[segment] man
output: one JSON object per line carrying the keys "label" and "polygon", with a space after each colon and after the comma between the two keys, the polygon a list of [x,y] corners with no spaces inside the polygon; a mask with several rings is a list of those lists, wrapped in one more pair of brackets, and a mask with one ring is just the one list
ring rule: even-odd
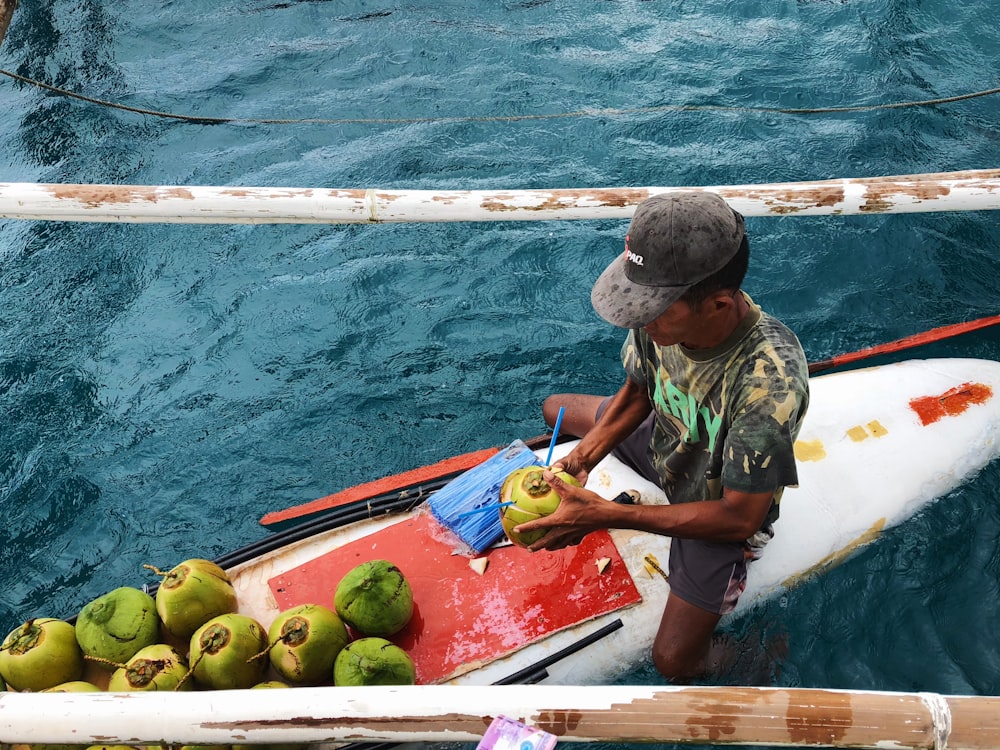
{"label": "man", "polygon": [[747,565],[771,536],[783,488],[798,483],[792,446],[808,404],[808,365],[798,340],[788,328],[765,313],[740,289],[748,266],[749,250],[742,217],[714,193],[681,191],[652,196],[637,207],[625,238],[625,252],[602,273],[592,290],[592,305],[607,322],[630,330],[621,351],[627,380],[613,397],[562,394],[548,398],[542,410],[550,426],[560,406],[565,406],[563,432],[583,437],[577,446],[551,468],[568,472],[585,483],[589,471],[611,451],[662,487],[670,502],[664,505],[623,505],[609,502],[589,490],[572,487],[548,472],[544,476],[563,498],[558,510],[550,516],[519,525],[518,530],[549,529],[530,550],[555,549],[578,543],[587,532],[604,528],[629,528],[672,536],[669,569],[671,589],[653,646],[653,663],[667,678],[683,681],[727,668],[725,649],[713,648],[713,634],[722,615],[732,611],[745,586]]}

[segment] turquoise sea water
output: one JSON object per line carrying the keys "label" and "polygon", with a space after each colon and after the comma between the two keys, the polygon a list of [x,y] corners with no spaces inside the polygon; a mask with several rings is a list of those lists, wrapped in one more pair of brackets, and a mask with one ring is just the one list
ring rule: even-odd
{"label": "turquoise sea water", "polygon": [[[0,76],[0,181],[424,189],[744,184],[986,168],[1000,164],[1000,96],[911,108],[805,115],[766,113],[754,108],[826,108],[935,99],[995,87],[1000,37],[991,3],[932,0],[701,2],[647,0],[464,2],[41,0],[19,7],[0,53],[1,68],[85,95],[145,109],[202,117],[336,120],[323,124],[204,124],[125,112],[59,96]],[[83,224],[0,221],[0,625],[4,633],[30,616],[68,616],[106,589],[148,580],[143,563],[166,568],[186,557],[213,557],[262,537],[261,514],[465,451],[541,434],[540,402],[552,391],[608,392],[620,383],[619,334],[589,309],[589,285],[621,245],[625,224],[617,221],[356,226],[208,226]],[[993,622],[1000,605],[1000,464],[834,570],[729,625],[735,633],[787,646],[776,685],[1000,694],[1000,647]],[[752,218],[751,295],[797,331],[811,360],[998,312],[1000,215],[979,212],[824,218]],[[917,355],[1000,358],[1000,331],[987,330],[924,348]],[[657,682],[651,669],[639,669],[629,680]]]}

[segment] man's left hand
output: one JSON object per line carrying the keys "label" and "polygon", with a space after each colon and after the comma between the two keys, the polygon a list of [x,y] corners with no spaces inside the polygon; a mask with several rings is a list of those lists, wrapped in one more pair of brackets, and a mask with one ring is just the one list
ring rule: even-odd
{"label": "man's left hand", "polygon": [[560,495],[560,503],[557,509],[550,515],[520,524],[516,529],[519,533],[535,530],[549,529],[545,535],[528,547],[528,551],[555,550],[578,544],[587,533],[603,527],[601,521],[602,512],[610,503],[592,491],[568,484],[547,469],[543,474],[543,479]]}

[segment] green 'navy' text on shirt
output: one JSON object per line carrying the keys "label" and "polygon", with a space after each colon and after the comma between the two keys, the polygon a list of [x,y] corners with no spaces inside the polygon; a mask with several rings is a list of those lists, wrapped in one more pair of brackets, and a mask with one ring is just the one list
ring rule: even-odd
{"label": "green 'navy' text on shirt", "polygon": [[661,410],[669,413],[681,420],[687,429],[684,439],[686,443],[693,444],[701,443],[701,432],[700,425],[704,425],[708,440],[708,452],[714,452],[716,441],[722,422],[722,414],[713,414],[708,407],[698,403],[692,394],[683,392],[670,381],[657,380],[653,397],[655,405]]}

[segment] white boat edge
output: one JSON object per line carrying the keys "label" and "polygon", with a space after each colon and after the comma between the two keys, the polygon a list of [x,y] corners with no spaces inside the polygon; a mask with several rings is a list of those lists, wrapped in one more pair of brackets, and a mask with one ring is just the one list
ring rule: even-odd
{"label": "white boat edge", "polygon": [[561,741],[665,742],[888,749],[981,750],[1000,747],[1000,698],[800,688],[614,686],[575,687],[531,685],[525,686],[422,686],[240,691],[153,693],[0,693],[0,743],[67,743],[81,745],[136,745],[146,743],[220,745],[240,744],[378,742],[466,742],[480,740],[494,717],[504,716],[554,735]]}

